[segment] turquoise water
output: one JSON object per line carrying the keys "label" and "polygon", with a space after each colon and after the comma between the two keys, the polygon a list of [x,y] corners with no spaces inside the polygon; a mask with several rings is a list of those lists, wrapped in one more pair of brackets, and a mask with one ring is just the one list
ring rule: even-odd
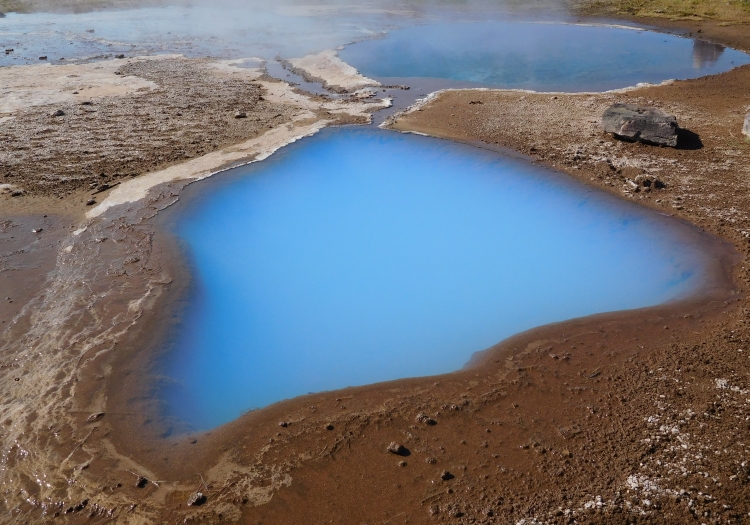
{"label": "turquoise water", "polygon": [[356,67],[366,76],[377,78],[437,78],[495,87],[550,91],[600,91],[631,86],[641,82],[658,83],[668,79],[686,79],[722,72],[737,66],[750,63],[750,55],[718,45],[649,31],[580,25],[491,21],[474,23],[441,23],[410,27],[393,31],[384,38],[364,41],[348,46],[339,53],[342,59]]}
{"label": "turquoise water", "polygon": [[208,191],[196,184],[188,190],[190,204],[173,211],[174,228],[194,269],[194,286],[163,368],[169,378],[163,392],[167,412],[202,430],[231,420],[246,410],[302,394],[405,377],[439,374],[461,369],[473,354],[527,328],[594,313],[654,305],[688,294],[701,281],[702,269],[697,249],[673,234],[659,215],[585,187],[551,171],[484,150],[440,140],[373,129],[329,129],[290,146],[265,161],[222,174]]}

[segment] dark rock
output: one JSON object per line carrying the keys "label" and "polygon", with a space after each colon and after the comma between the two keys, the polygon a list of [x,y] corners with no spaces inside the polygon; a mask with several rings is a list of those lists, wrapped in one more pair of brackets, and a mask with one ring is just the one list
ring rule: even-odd
{"label": "dark rock", "polygon": [[329,431],[334,429],[334,426],[331,424],[327,424],[325,427],[326,430],[330,430]]}
{"label": "dark rock", "polygon": [[237,110],[234,115],[235,118],[246,118],[247,116],[246,112],[239,110]]}
{"label": "dark rock", "polygon": [[278,423],[278,426],[283,427],[285,427],[284,428],[289,426],[289,423],[285,421],[282,421]]}
{"label": "dark rock", "polygon": [[89,199],[86,203],[87,206],[91,206],[97,203],[95,199]]}
{"label": "dark rock", "polygon": [[12,48],[6,48],[5,50],[5,54],[7,55],[13,53],[14,51],[14,49]]}
{"label": "dark rock", "polygon": [[0,18],[5,18],[5,13],[1,12],[0,13]]}
{"label": "dark rock", "polygon": [[678,133],[679,128],[676,118],[656,108],[641,107],[628,104],[617,103],[609,107],[602,116],[602,127],[605,132],[613,134],[622,139],[664,146],[677,147]]}
{"label": "dark rock", "polygon": [[445,470],[441,472],[440,477],[441,480],[445,481],[453,479],[454,477],[449,471]]}
{"label": "dark rock", "polygon": [[394,442],[392,442],[388,445],[387,450],[388,452],[394,454],[398,455],[402,455],[406,452],[406,448],[402,445],[398,443]]}
{"label": "dark rock", "polygon": [[188,497],[187,504],[189,506],[199,506],[206,502],[206,497],[203,493],[199,492],[195,492]]}
{"label": "dark rock", "polygon": [[53,117],[57,117],[64,116],[65,114],[64,110],[58,109],[57,110],[51,113],[50,116]]}
{"label": "dark rock", "polygon": [[47,60],[47,56],[41,56],[40,55],[39,60]]}
{"label": "dark rock", "polygon": [[748,113],[745,118],[742,133],[749,137],[750,137],[750,113]]}
{"label": "dark rock", "polygon": [[117,59],[124,59],[125,57],[125,55],[123,54],[119,54],[114,57]]}
{"label": "dark rock", "polygon": [[24,194],[23,190],[18,189],[11,191],[11,196],[14,197],[19,197],[24,195]]}
{"label": "dark rock", "polygon": [[139,476],[136,481],[136,487],[139,488],[144,488],[148,483],[148,479],[143,476]]}
{"label": "dark rock", "polygon": [[421,423],[427,425],[434,425],[438,423],[433,419],[427,415],[423,413],[419,413],[416,417],[416,422]]}

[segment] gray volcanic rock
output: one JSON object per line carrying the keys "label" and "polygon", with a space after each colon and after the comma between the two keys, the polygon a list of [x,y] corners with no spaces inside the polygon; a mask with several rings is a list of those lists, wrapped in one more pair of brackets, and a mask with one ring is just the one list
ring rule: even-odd
{"label": "gray volcanic rock", "polygon": [[643,107],[627,104],[618,103],[609,107],[602,116],[602,126],[605,132],[611,133],[623,139],[653,144],[673,147],[677,147],[679,127],[676,118],[656,108]]}
{"label": "gray volcanic rock", "polygon": [[746,136],[750,137],[750,114],[749,112],[746,116],[744,121],[743,132]]}

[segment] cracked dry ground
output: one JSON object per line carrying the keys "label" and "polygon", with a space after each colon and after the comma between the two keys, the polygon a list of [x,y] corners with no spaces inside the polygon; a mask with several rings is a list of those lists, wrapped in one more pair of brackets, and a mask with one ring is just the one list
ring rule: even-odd
{"label": "cracked dry ground", "polygon": [[[3,147],[0,153],[0,182],[21,187],[26,195],[64,198],[112,185],[126,178],[162,168],[248,139],[289,120],[293,109],[263,101],[263,87],[252,81],[235,76],[219,75],[207,59],[174,58],[126,63],[115,74],[136,76],[155,82],[159,87],[153,90],[145,89],[133,96],[105,97],[82,102],[31,107],[17,113],[16,118],[4,123],[0,130]],[[247,113],[247,118],[234,118],[237,109]],[[58,118],[50,115],[59,108],[66,114]],[[87,193],[80,198],[85,202],[89,198]]]}

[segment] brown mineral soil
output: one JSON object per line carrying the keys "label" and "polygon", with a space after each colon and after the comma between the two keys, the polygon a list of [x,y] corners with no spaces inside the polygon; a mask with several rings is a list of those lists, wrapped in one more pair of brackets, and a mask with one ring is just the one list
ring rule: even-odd
{"label": "brown mineral soil", "polygon": [[[476,356],[466,369],[439,377],[409,379],[300,397],[246,414],[232,423],[203,434],[178,434],[171,422],[158,419],[149,372],[170,317],[177,309],[188,279],[172,240],[163,234],[153,216],[177,199],[187,181],[173,180],[153,187],[145,200],[123,204],[90,221],[79,235],[65,235],[80,217],[97,178],[52,182],[48,191],[33,183],[44,171],[24,175],[28,196],[0,197],[1,203],[72,202],[68,217],[36,236],[36,219],[7,219],[0,234],[18,236],[18,246],[59,255],[56,267],[38,294],[0,338],[0,435],[3,445],[0,467],[0,521],[16,523],[392,523],[747,523],[750,519],[750,331],[745,287],[750,221],[746,181],[750,173],[750,146],[739,133],[750,99],[750,66],[714,77],[618,93],[574,95],[478,90],[445,92],[394,122],[393,127],[493,147],[511,148],[596,187],[676,217],[669,222],[712,255],[710,278],[699,296],[655,308],[600,315],[546,326],[518,335]],[[654,105],[675,114],[686,131],[682,150],[619,142],[599,131],[599,117],[606,106],[617,101]],[[156,170],[175,158],[158,159],[161,149],[122,135],[150,152],[142,166]],[[218,101],[224,124],[209,128],[219,146],[235,124]],[[66,161],[87,163],[92,178],[100,169],[67,134],[59,136],[80,149]],[[155,140],[176,140],[173,133],[157,134],[171,123],[153,112]],[[104,171],[109,185],[131,176],[114,167]],[[206,136],[196,144],[180,142],[187,153],[206,151]],[[187,501],[198,491],[205,497],[190,507]],[[666,185],[660,190],[643,182],[657,179]],[[182,99],[175,112],[198,101]],[[387,450],[392,442],[402,445],[396,454]]]}

